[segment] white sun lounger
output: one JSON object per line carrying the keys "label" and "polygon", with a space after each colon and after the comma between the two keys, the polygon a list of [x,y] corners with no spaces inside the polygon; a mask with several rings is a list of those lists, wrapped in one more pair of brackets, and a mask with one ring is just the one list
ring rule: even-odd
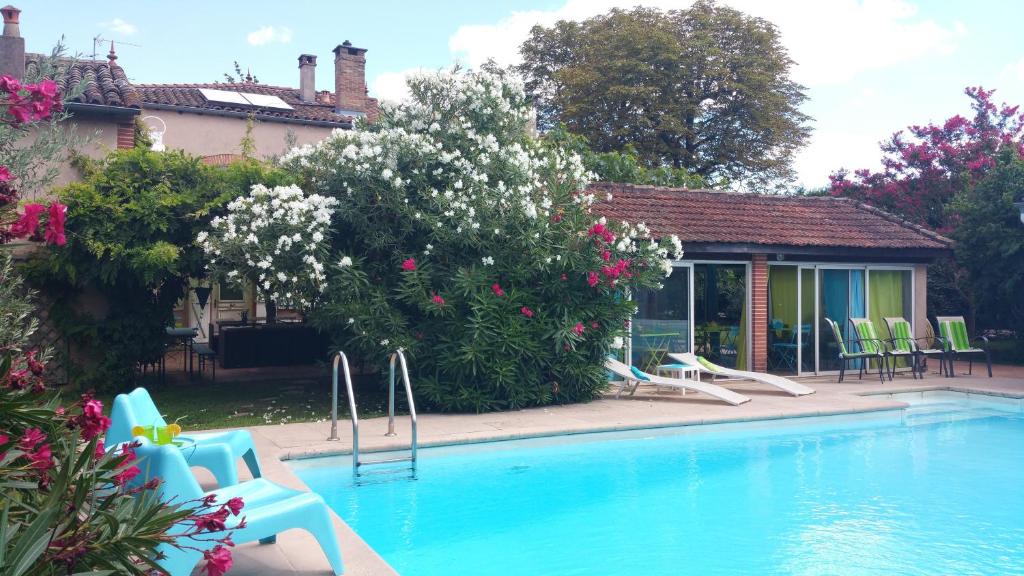
{"label": "white sun lounger", "polygon": [[747,379],[773,386],[794,396],[799,396],[815,393],[814,389],[786,378],[779,376],[764,373],[736,370],[714,364],[701,357],[691,353],[669,353],[668,357],[674,360],[695,368],[702,372],[717,376],[722,376],[743,379]]}
{"label": "white sun lounger", "polygon": [[714,384],[684,379],[666,378],[638,371],[639,375],[633,372],[630,366],[616,360],[608,359],[605,363],[605,368],[624,380],[616,396],[617,398],[631,382],[635,383],[630,392],[631,396],[642,381],[659,386],[701,392],[726,402],[732,405],[738,405],[750,401],[750,398]]}

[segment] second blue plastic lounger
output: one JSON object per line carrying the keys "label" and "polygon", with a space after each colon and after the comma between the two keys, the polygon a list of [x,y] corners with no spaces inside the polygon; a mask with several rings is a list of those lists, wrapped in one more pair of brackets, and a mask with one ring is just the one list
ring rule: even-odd
{"label": "second blue plastic lounger", "polygon": [[630,394],[634,392],[642,381],[654,385],[694,391],[703,393],[733,405],[738,405],[750,401],[750,398],[717,385],[693,380],[662,377],[646,373],[613,359],[609,358],[605,363],[605,368],[616,376],[623,378],[623,385],[619,391],[619,395],[630,382],[635,382]]}
{"label": "second blue plastic lounger", "polygon": [[[142,439],[142,445],[136,448],[137,465],[142,472],[132,483],[138,485],[154,477],[159,477],[158,496],[162,501],[181,502],[202,498],[209,494],[216,495],[216,504],[222,504],[235,497],[241,497],[245,506],[238,517],[228,517],[227,530],[232,532],[232,540],[237,544],[258,541],[271,542],[278,533],[297,528],[306,530],[315,537],[328,560],[335,575],[343,574],[342,556],[330,512],[320,495],[310,492],[302,492],[283,487],[263,479],[259,479],[205,493],[191,472],[180,448],[169,445],[156,445]],[[178,548],[168,543],[157,548],[157,553],[166,556],[159,564],[171,576],[188,576],[202,557],[202,550]],[[213,548],[216,542],[189,540],[186,545],[196,548]],[[244,516],[245,528],[236,528]]]}
{"label": "second blue plastic lounger", "polygon": [[[253,441],[248,431],[242,430],[225,430],[227,431],[197,434],[183,433],[180,438],[194,441],[196,446],[188,451],[187,458],[188,465],[209,469],[221,487],[231,486],[238,483],[237,459],[242,457],[254,478],[260,478],[261,472]],[[165,421],[146,390],[140,387],[128,394],[119,394],[114,401],[111,414],[112,423],[105,440],[107,447],[132,440],[132,429],[136,426],[167,426]]]}

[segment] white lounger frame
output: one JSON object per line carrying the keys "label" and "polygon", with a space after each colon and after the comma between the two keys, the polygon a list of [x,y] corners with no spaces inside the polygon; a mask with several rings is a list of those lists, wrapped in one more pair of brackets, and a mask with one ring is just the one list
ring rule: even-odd
{"label": "white lounger frame", "polygon": [[697,355],[690,353],[669,353],[668,358],[692,366],[701,372],[716,376],[722,376],[740,379],[746,379],[771,385],[794,396],[800,396],[815,393],[814,389],[802,384],[780,376],[769,374],[731,369],[707,362],[715,369],[710,368],[699,361]]}
{"label": "white lounger frame", "polygon": [[623,379],[616,397],[620,396],[623,391],[633,382],[630,392],[630,396],[635,392],[640,383],[647,383],[655,385],[685,390],[690,390],[703,393],[733,405],[738,405],[750,401],[750,398],[714,384],[684,379],[668,378],[644,373],[648,379],[644,380],[637,377],[631,370],[630,366],[616,360],[608,359],[605,363],[606,369]]}

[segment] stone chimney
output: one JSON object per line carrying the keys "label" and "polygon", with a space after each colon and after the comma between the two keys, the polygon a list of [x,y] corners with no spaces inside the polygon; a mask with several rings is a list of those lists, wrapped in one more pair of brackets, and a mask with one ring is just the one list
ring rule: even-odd
{"label": "stone chimney", "polygon": [[354,116],[366,116],[367,106],[367,90],[365,76],[365,57],[366,49],[353,47],[351,43],[347,40],[334,49],[335,59],[335,83],[336,105],[335,111],[339,114]]}
{"label": "stone chimney", "polygon": [[298,57],[300,74],[300,99],[304,102],[313,103],[316,98],[315,77],[316,55],[303,54]]}
{"label": "stone chimney", "polygon": [[0,75],[9,75],[19,79],[23,78],[25,71],[25,39],[20,36],[19,21],[20,10],[10,5],[0,8],[4,23],[3,33],[0,37]]}

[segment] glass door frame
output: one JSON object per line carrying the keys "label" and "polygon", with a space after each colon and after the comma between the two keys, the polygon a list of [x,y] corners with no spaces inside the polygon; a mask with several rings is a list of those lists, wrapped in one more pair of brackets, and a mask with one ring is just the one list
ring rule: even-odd
{"label": "glass door frame", "polygon": [[[692,353],[694,349],[694,284],[693,263],[686,261],[672,261],[673,273],[678,269],[682,268],[687,270],[687,298],[688,328],[689,332],[687,336],[688,350],[682,351],[688,353]],[[639,309],[637,309],[629,323],[625,344],[623,348],[627,363],[632,364],[633,346],[633,322]],[[629,299],[633,300],[633,295],[629,294]]]}
{"label": "glass door frame", "polygon": [[690,352],[693,353],[693,337],[695,326],[695,298],[693,265],[698,264],[743,265],[745,269],[744,285],[745,295],[744,305],[747,319],[746,324],[746,334],[747,366],[742,367],[736,366],[737,370],[752,370],[753,352],[752,348],[753,338],[752,328],[753,324],[753,314],[751,286],[752,278],[752,261],[736,260],[686,260],[682,263],[690,266],[690,275],[689,279],[690,289],[690,327],[691,333]]}
{"label": "glass door frame", "polygon": [[820,302],[823,270],[862,270],[864,274],[864,308],[869,317],[871,312],[870,291],[870,275],[872,270],[881,271],[910,271],[910,319],[912,334],[917,334],[917,320],[916,316],[917,302],[915,264],[856,264],[821,262],[803,262],[779,261],[777,262],[768,262],[768,266],[797,266],[797,318],[802,320],[802,310],[803,270],[810,269],[815,271],[814,318],[815,327],[814,334],[814,372],[803,371],[802,354],[802,332],[798,337],[798,351],[797,355],[798,369],[797,376],[814,375],[831,375],[838,374],[838,370],[821,371],[821,362],[819,346],[822,336],[820,312]]}

